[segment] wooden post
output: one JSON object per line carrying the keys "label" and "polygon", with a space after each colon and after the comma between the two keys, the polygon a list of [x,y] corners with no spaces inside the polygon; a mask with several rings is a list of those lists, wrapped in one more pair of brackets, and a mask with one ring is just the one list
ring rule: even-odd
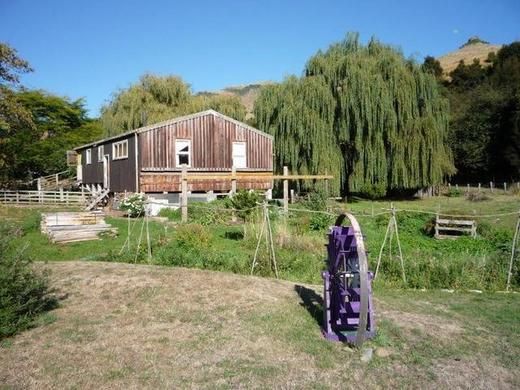
{"label": "wooden post", "polygon": [[[285,214],[289,213],[288,212],[288,208],[289,190],[289,183],[287,178],[284,178],[283,181],[283,209]],[[285,177],[289,175],[287,166],[283,166],[283,176],[285,176]]]}
{"label": "wooden post", "polygon": [[467,193],[471,192],[470,191],[470,185],[468,182],[467,187]]}
{"label": "wooden post", "polygon": [[507,192],[507,184],[508,183],[504,182],[504,192]]}
{"label": "wooden post", "polygon": [[493,192],[494,189],[493,187],[493,183],[491,180],[490,183],[490,189],[493,194],[494,190]]}
{"label": "wooden post", "polygon": [[56,174],[55,177],[55,181],[57,187],[59,184],[59,174]]}
{"label": "wooden post", "polygon": [[181,184],[181,210],[182,216],[181,221],[184,223],[188,221],[188,211],[187,207],[188,201],[188,193],[187,170],[187,165],[183,163],[182,167]]}
{"label": "wooden post", "polygon": [[295,196],[294,189],[291,189],[290,192],[290,203],[293,204],[294,204],[295,200]]}
{"label": "wooden post", "polygon": [[[232,169],[231,189],[231,196],[233,196],[236,194],[237,190],[236,168],[233,164]],[[232,211],[232,216],[231,214],[232,222],[236,222],[237,221],[237,217],[235,211]]]}
{"label": "wooden post", "polygon": [[63,202],[64,200],[64,192],[63,187],[60,187],[59,190],[60,197],[60,201]]}
{"label": "wooden post", "polygon": [[16,195],[16,203],[19,204],[19,193],[17,190]]}
{"label": "wooden post", "polygon": [[232,174],[231,191],[232,195],[236,194],[237,190],[237,185],[236,172],[236,168],[234,165],[232,168]]}
{"label": "wooden post", "polygon": [[481,190],[481,183],[478,183],[478,191],[480,194]]}

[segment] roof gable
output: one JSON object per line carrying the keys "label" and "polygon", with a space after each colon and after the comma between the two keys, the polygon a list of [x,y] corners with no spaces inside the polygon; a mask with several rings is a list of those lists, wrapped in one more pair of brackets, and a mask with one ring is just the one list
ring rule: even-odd
{"label": "roof gable", "polygon": [[273,136],[251,126],[211,109],[205,111],[174,118],[138,128],[133,130],[110,137],[96,141],[74,148],[74,150],[80,150],[92,146],[128,136],[134,134],[142,133],[156,129],[156,128],[173,124],[182,122],[183,121],[208,115],[212,115],[241,126],[251,131],[259,134],[268,138],[273,139]]}

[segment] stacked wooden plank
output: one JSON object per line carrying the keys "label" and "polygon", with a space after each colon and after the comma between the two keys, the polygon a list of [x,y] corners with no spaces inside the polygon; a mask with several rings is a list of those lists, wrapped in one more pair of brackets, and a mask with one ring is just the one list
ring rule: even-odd
{"label": "stacked wooden plank", "polygon": [[103,212],[64,212],[42,213],[41,228],[42,233],[48,235],[52,242],[59,243],[65,243],[92,240],[98,240],[100,233],[117,233],[117,229],[113,227],[105,222]]}

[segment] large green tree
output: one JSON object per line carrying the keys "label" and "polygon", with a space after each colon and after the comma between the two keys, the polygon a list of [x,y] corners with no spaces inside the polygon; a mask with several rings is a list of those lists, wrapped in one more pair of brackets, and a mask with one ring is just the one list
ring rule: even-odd
{"label": "large green tree", "polygon": [[19,57],[15,49],[4,43],[0,42],[0,169],[4,168],[7,162],[7,156],[5,152],[5,143],[15,127],[17,128],[24,127],[29,131],[34,128],[34,123],[32,122],[30,114],[17,99],[16,91],[19,86],[19,75],[33,71],[28,62]]}
{"label": "large green tree", "polygon": [[160,76],[149,74],[144,74],[137,83],[115,93],[111,101],[102,108],[101,120],[108,136],[117,134],[160,121],[183,115],[189,114],[211,108],[239,120],[245,120],[246,110],[237,97],[216,95],[194,95],[191,91],[190,86],[176,76]]}
{"label": "large green tree", "polygon": [[[320,51],[308,60],[302,77],[290,77],[280,84],[263,87],[254,109],[257,126],[275,136],[276,167],[279,171],[284,164],[297,172],[314,174],[328,172],[336,176],[332,188],[335,193],[346,193],[351,191],[383,194],[390,189],[412,189],[440,183],[447,174],[454,173],[451,152],[447,145],[448,127],[448,102],[441,96],[434,76],[413,62],[405,59],[400,52],[373,39],[365,46],[360,43],[357,34],[350,34],[344,41],[332,45],[324,52]],[[311,187],[312,183],[301,183],[305,187]]]}
{"label": "large green tree", "polygon": [[58,172],[66,169],[66,151],[74,147],[91,141],[102,136],[102,130],[98,121],[92,120],[87,117],[83,99],[74,101],[37,90],[22,90],[15,93],[17,102],[29,113],[33,127],[29,128],[22,124],[14,124],[2,148],[8,162],[0,170],[0,181],[5,182],[16,180],[25,180]]}

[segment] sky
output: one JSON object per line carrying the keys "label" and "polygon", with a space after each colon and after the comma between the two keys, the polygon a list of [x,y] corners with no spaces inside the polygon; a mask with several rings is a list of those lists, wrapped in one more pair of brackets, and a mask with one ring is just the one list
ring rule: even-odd
{"label": "sky", "polygon": [[115,92],[134,83],[146,72],[177,75],[191,85],[193,91],[217,90],[229,86],[265,81],[280,81],[292,74],[300,75],[306,62],[316,51],[344,38],[348,31],[359,32],[363,43],[374,36],[383,42],[399,47],[406,56],[421,62],[426,55],[440,56],[456,49],[474,35],[495,44],[509,43],[520,38],[520,0],[389,0],[323,1],[244,0],[192,1],[158,0],[137,1],[131,0],[0,0],[0,40],[17,49],[20,56],[30,62],[35,71],[21,78],[25,87],[41,89],[72,99],[84,98],[90,115],[98,117],[100,107],[108,101]]}

